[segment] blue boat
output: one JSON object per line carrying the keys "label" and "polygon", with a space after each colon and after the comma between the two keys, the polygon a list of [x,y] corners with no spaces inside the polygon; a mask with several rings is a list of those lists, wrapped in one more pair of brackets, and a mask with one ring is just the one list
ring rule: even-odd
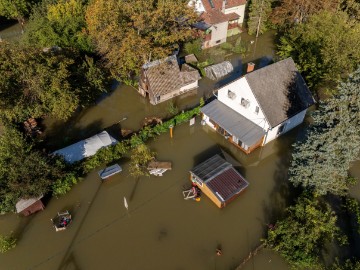
{"label": "blue boat", "polygon": [[103,180],[109,177],[122,171],[122,168],[117,164],[110,166],[104,169],[99,171],[98,173],[101,179]]}

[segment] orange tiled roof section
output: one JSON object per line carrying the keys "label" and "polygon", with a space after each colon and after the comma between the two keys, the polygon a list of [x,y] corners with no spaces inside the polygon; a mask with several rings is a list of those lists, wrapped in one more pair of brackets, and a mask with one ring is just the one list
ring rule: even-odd
{"label": "orange tiled roof section", "polygon": [[[210,2],[209,0],[202,0],[203,5],[206,11],[206,12],[210,12],[212,10],[216,9],[221,10],[222,8],[223,0],[210,0],[213,2],[214,6],[214,8],[211,7]],[[226,3],[225,8],[230,8],[246,4],[246,0],[227,0]]]}

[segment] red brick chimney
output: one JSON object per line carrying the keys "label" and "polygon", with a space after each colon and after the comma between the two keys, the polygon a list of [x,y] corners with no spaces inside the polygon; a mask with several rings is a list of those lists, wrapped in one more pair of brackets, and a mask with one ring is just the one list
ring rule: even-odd
{"label": "red brick chimney", "polygon": [[253,71],[255,67],[255,63],[251,62],[250,61],[247,65],[247,73],[248,73]]}

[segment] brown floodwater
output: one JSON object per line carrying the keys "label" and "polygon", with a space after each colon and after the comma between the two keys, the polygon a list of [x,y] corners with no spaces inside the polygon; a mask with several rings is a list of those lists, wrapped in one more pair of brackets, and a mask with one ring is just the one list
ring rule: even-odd
{"label": "brown floodwater", "polygon": [[[201,126],[199,116],[194,126],[184,125],[174,127],[174,137],[164,134],[149,142],[150,149],[156,152],[158,160],[171,161],[174,167],[161,177],[143,177],[137,180],[129,175],[127,161],[119,162],[124,171],[101,183],[96,170],[88,175],[65,196],[51,199],[47,204],[45,210],[29,217],[22,217],[14,214],[0,215],[0,234],[9,234],[12,230],[19,239],[17,247],[5,254],[0,254],[0,269],[131,269],[205,269],[235,269],[250,252],[259,245],[268,224],[276,220],[292,197],[286,178],[290,155],[290,145],[303,130],[303,125],[247,156],[206,126]],[[120,85],[109,95],[103,97],[96,105],[77,114],[67,124],[49,119],[44,122],[46,133],[53,140],[49,147],[53,149],[92,135],[121,120],[122,128],[135,130],[139,128],[145,116],[169,116],[169,102],[154,107],[137,94],[131,87]],[[231,160],[250,183],[248,189],[227,207],[220,210],[204,195],[200,202],[183,200],[182,189],[189,185],[189,170],[215,153],[223,153]],[[255,53],[251,50],[250,57],[241,59],[238,55],[226,56],[234,64],[236,76],[242,75],[244,62],[253,61],[262,66],[274,57],[273,33],[267,33],[258,40]],[[184,97],[178,97],[171,101],[181,110],[195,105],[202,96],[209,97],[214,89],[227,82],[232,75],[219,82],[202,79],[198,91]],[[288,270],[288,266],[277,254],[264,249],[242,269],[265,269]],[[58,212],[66,209],[70,210],[74,221],[66,231],[56,233],[49,220]],[[222,247],[223,255],[219,257],[214,253],[218,244]],[[129,204],[128,212],[124,206],[124,196]],[[243,35],[244,40],[251,38]]]}

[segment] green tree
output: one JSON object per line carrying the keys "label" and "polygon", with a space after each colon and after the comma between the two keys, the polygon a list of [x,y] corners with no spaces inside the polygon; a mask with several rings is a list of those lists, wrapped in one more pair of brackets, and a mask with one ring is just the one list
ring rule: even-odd
{"label": "green tree", "polygon": [[51,116],[58,119],[67,119],[81,103],[83,105],[91,102],[100,91],[105,91],[105,84],[106,76],[94,62],[90,57],[84,58],[75,51],[57,48],[53,48],[46,52],[32,47],[21,47],[11,46],[4,42],[0,44],[0,111],[2,120],[10,122],[21,122],[30,117],[36,117]]}
{"label": "green tree", "polygon": [[0,253],[4,253],[8,251],[16,246],[16,241],[18,240],[12,236],[6,236],[0,235]]}
{"label": "green tree", "polygon": [[19,199],[26,198],[36,197],[49,191],[49,187],[51,180],[61,175],[61,172],[45,154],[34,149],[32,145],[27,143],[20,133],[13,128],[6,128],[5,132],[0,137],[0,212],[8,212],[13,211],[16,203]]}
{"label": "green tree", "polygon": [[34,0],[0,0],[0,16],[3,16],[10,19],[14,19],[18,20],[19,24],[23,27],[25,23],[25,19],[29,14],[32,7],[38,1]]}
{"label": "green tree", "polygon": [[292,164],[289,170],[290,176],[290,180],[295,186],[300,185],[306,188],[311,188],[317,193],[323,195],[328,193],[332,193],[338,195],[346,195],[350,184],[354,182],[348,173],[349,167],[352,162],[358,159],[360,148],[360,69],[353,73],[347,81],[339,85],[337,95],[325,101],[320,103],[319,109],[313,115],[314,122],[308,132],[306,140],[296,143],[294,147]]}
{"label": "green tree", "polygon": [[149,174],[147,170],[147,166],[150,161],[154,158],[155,154],[152,152],[150,150],[144,143],[140,143],[133,148],[131,152],[131,158],[129,171],[132,176],[136,177],[145,176],[143,175],[149,176]]}
{"label": "green tree", "polygon": [[358,43],[360,39],[360,24],[356,23],[343,12],[339,12],[336,14],[328,12],[324,12],[309,17],[306,23],[300,24],[293,28],[280,38],[280,42],[278,54],[283,58],[292,57],[301,71],[310,87],[315,87],[322,83],[335,85],[340,78],[346,78],[348,74],[354,71],[360,61],[360,50],[358,50]]}
{"label": "green tree", "polygon": [[29,22],[27,25],[23,40],[24,43],[32,46],[41,47],[50,47],[56,45],[62,47],[70,47],[79,49],[80,51],[89,52],[93,52],[93,47],[91,43],[90,38],[87,34],[85,18],[85,9],[87,1],[79,0],[62,0],[58,1],[52,0],[45,0],[34,9]]}
{"label": "green tree", "polygon": [[272,0],[252,0],[249,7],[249,18],[247,23],[248,25],[248,33],[251,35],[256,34],[256,38],[260,34],[262,34],[268,30],[268,20],[272,10],[271,6]]}
{"label": "green tree", "polygon": [[310,198],[306,196],[302,196],[297,200],[296,204],[287,208],[285,218],[279,221],[269,229],[267,237],[264,241],[267,246],[280,253],[294,268],[309,269],[318,269],[320,265],[319,258],[320,253],[325,243],[329,241],[339,240],[343,243],[346,242],[344,238],[336,224],[337,217],[326,202],[321,202],[315,198]]}
{"label": "green tree", "polygon": [[187,6],[187,1],[183,0],[167,0],[163,1],[151,0],[94,0],[89,4],[86,14],[86,19],[90,36],[92,37],[100,54],[104,56],[111,70],[113,76],[119,80],[127,82],[139,73],[141,66],[148,61],[168,56],[173,50],[175,44],[182,43],[192,38],[193,32],[190,26],[195,21],[196,15],[193,9]]}

